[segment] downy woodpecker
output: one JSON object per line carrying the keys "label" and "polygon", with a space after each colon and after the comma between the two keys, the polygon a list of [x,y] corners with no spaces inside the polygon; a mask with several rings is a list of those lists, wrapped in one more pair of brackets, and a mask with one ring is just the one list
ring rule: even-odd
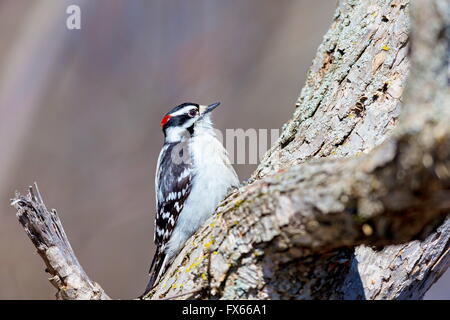
{"label": "downy woodpecker", "polygon": [[227,152],[215,135],[211,120],[211,112],[221,103],[216,103],[206,106],[193,103],[183,103],[173,109],[163,117],[160,124],[164,134],[164,144],[158,158],[155,180],[156,198],[156,210],[154,240],[156,247],[156,251],[149,270],[150,278],[144,294],[152,289],[189,238],[214,212],[216,207],[231,187],[236,187],[240,184],[237,175],[230,162]]}

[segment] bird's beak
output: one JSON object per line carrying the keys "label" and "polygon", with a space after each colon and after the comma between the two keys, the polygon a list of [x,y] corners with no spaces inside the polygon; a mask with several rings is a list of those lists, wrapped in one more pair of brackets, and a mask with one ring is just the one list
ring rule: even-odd
{"label": "bird's beak", "polygon": [[204,109],[203,114],[205,114],[209,113],[219,106],[220,104],[220,102],[216,102],[218,103],[214,103],[210,105],[206,106],[205,111]]}

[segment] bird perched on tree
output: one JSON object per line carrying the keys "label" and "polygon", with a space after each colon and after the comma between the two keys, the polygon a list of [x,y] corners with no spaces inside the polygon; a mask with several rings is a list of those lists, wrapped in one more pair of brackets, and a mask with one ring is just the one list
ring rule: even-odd
{"label": "bird perched on tree", "polygon": [[164,134],[164,144],[158,158],[155,180],[156,198],[156,211],[154,241],[157,248],[150,267],[150,278],[145,293],[150,291],[182,248],[191,235],[212,215],[216,207],[231,187],[236,187],[240,184],[237,175],[231,164],[226,150],[216,136],[211,121],[211,112],[221,103],[216,103],[206,106],[193,103],[183,103],[173,109],[163,117],[160,124]]}

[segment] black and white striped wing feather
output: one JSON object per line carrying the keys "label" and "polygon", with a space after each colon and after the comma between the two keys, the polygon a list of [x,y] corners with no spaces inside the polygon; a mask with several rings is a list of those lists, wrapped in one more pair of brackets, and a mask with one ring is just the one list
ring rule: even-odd
{"label": "black and white striped wing feather", "polygon": [[[192,166],[188,161],[173,161],[172,152],[179,152],[176,150],[181,149],[181,152],[187,152],[187,145],[180,148],[177,143],[165,145],[161,151],[158,161],[157,170],[155,179],[156,189],[156,211],[154,241],[157,247],[157,251],[153,259],[150,269],[151,277],[149,286],[152,286],[159,274],[163,265],[165,257],[165,249],[175,227],[180,214],[184,207],[185,202],[190,193],[192,186],[193,173]],[[179,155],[174,159],[181,160]]]}

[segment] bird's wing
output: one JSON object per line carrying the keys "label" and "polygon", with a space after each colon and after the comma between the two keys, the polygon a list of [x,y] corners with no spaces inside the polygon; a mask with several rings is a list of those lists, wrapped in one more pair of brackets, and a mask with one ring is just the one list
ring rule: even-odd
{"label": "bird's wing", "polygon": [[186,200],[189,195],[192,188],[192,181],[193,177],[192,164],[187,161],[182,161],[181,158],[174,156],[174,152],[179,152],[180,148],[184,152],[188,152],[187,143],[183,146],[176,144],[169,144],[166,149],[161,152],[156,175],[156,198],[157,208],[155,223],[155,244],[159,246],[164,244],[169,240]]}
{"label": "bird's wing", "polygon": [[176,225],[179,216],[184,207],[185,202],[191,191],[193,175],[192,164],[182,156],[173,154],[176,152],[189,152],[187,148],[188,144],[186,143],[182,146],[174,143],[165,146],[161,151],[158,162],[155,180],[156,196],[156,212],[154,241],[157,247],[157,250],[153,259],[149,272],[151,275],[149,286],[151,287],[158,277],[164,264],[165,256],[165,248]]}

